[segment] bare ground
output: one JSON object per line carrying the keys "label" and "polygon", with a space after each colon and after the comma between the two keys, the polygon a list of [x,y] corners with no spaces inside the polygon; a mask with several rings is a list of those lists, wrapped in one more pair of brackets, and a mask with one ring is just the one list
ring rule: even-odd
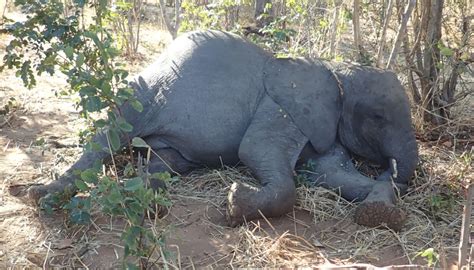
{"label": "bare ground", "polygon": [[[191,268],[278,267],[311,266],[333,264],[369,263],[381,266],[396,264],[426,264],[426,260],[415,254],[432,247],[439,253],[438,267],[455,268],[462,204],[462,184],[472,180],[472,149],[459,147],[453,152],[453,144],[443,142],[420,142],[421,161],[411,192],[400,203],[409,213],[409,222],[399,234],[385,229],[369,229],[355,224],[352,220],[354,205],[341,199],[337,194],[323,189],[300,187],[298,191],[298,203],[293,212],[279,218],[258,220],[237,228],[227,227],[225,219],[225,203],[227,190],[233,181],[253,181],[244,168],[226,168],[196,172],[181,179],[171,187],[170,194],[173,204],[165,218],[149,221],[149,228],[165,236],[163,247],[158,254],[156,265],[174,268]],[[98,211],[93,215],[93,223],[87,226],[70,225],[63,213],[48,215],[27,203],[24,197],[24,189],[30,185],[50,182],[55,174],[59,174],[76,160],[82,149],[74,146],[78,143],[78,132],[83,125],[75,109],[73,100],[55,96],[65,85],[64,78],[44,76],[38,80],[38,86],[31,90],[26,90],[12,72],[4,72],[0,77],[0,106],[13,97],[16,105],[14,111],[0,117],[0,164],[0,268],[66,266],[92,268],[107,268],[120,267],[123,250],[120,239],[124,224],[122,219],[105,216]],[[134,72],[149,62],[161,51],[164,42],[157,33],[145,27],[144,51],[150,52],[141,62],[129,66]]]}

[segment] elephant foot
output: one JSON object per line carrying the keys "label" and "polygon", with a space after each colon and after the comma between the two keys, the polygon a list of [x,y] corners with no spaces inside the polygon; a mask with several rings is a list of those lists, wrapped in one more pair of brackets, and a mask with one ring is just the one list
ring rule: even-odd
{"label": "elephant foot", "polygon": [[369,227],[376,227],[384,225],[391,229],[395,231],[400,231],[405,223],[407,216],[405,212],[399,208],[392,204],[388,204],[385,202],[380,201],[376,202],[364,202],[359,205],[356,209],[354,217],[355,221],[357,224]]}
{"label": "elephant foot", "polygon": [[356,223],[362,225],[369,227],[376,227],[384,225],[395,231],[400,231],[404,224],[407,218],[407,214],[401,209],[395,205],[396,200],[396,196],[391,182],[382,181],[384,182],[378,182],[366,198],[356,209],[354,217]]}
{"label": "elephant foot", "polygon": [[291,181],[292,186],[288,188],[281,188],[275,189],[268,186],[258,187],[259,188],[243,183],[233,183],[230,189],[228,197],[227,214],[227,218],[230,226],[234,227],[248,221],[264,217],[268,218],[280,216],[290,211],[294,206],[296,199],[295,187]]}
{"label": "elephant foot", "polygon": [[243,224],[247,220],[255,218],[258,216],[257,203],[256,205],[254,201],[259,190],[259,189],[246,184],[234,182],[231,187],[228,195],[227,214],[227,219],[230,226],[233,227]]}

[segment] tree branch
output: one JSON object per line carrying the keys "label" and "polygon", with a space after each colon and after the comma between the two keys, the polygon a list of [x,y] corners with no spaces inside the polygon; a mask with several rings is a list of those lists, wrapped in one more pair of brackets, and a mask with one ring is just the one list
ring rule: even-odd
{"label": "tree branch", "polygon": [[386,34],[387,30],[390,20],[393,8],[393,2],[396,0],[388,0],[388,4],[386,14],[385,14],[383,26],[382,31],[380,38],[378,51],[377,54],[377,61],[376,66],[378,67],[382,67],[384,49],[385,45]]}
{"label": "tree branch", "polygon": [[403,36],[406,31],[407,25],[407,23],[414,8],[416,4],[416,0],[410,0],[407,5],[405,11],[403,15],[402,21],[398,30],[398,32],[387,64],[386,68],[389,69],[395,61]]}

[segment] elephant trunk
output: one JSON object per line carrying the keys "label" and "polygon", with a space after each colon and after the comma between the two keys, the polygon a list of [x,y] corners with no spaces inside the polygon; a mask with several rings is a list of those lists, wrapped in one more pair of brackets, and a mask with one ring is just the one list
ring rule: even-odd
{"label": "elephant trunk", "polygon": [[[406,140],[402,143],[393,143],[393,141],[385,144],[385,151],[384,155],[388,164],[388,170],[378,177],[378,180],[386,181],[393,179],[403,194],[406,191],[411,177],[412,176],[418,162],[418,150],[415,137],[414,135],[410,134],[408,140]],[[398,134],[400,136],[393,136],[391,139],[400,141],[400,138],[405,138],[408,136],[402,136]],[[388,148],[388,150],[386,146],[392,146]]]}
{"label": "elephant trunk", "polygon": [[401,147],[397,149],[399,151],[394,151],[389,154],[389,168],[388,172],[397,185],[400,187],[406,188],[408,186],[410,179],[413,174],[415,169],[418,162],[418,157],[417,144],[415,139],[413,138],[406,143]]}

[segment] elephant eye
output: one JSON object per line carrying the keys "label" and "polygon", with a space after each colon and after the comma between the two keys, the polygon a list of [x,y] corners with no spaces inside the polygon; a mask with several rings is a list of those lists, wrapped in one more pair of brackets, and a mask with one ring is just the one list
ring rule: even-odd
{"label": "elephant eye", "polygon": [[384,115],[380,112],[375,112],[373,115],[373,119],[379,122],[381,122],[385,120],[385,119]]}

